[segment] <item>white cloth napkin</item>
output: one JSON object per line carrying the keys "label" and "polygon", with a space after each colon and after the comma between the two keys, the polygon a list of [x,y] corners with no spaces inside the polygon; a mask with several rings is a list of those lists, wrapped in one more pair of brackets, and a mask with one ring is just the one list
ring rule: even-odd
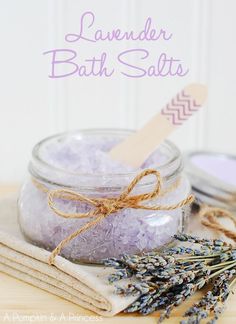
{"label": "white cloth napkin", "polygon": [[50,252],[35,246],[27,242],[22,235],[17,220],[17,205],[15,197],[8,197],[0,200],[0,271],[4,272],[14,277],[24,281],[70,301],[104,316],[112,316],[123,310],[136,299],[133,297],[123,297],[119,296],[114,293],[114,285],[108,283],[107,276],[113,271],[111,268],[102,266],[79,265],[71,262],[62,257],[57,256],[55,260],[55,266],[50,266],[47,262]]}

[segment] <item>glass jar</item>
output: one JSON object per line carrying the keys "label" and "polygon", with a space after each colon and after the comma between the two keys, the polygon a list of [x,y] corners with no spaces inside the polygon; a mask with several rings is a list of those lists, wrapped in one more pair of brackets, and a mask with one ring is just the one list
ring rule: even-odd
{"label": "glass jar", "polygon": [[216,207],[230,211],[234,213],[236,212],[236,156],[232,155],[215,152],[201,151],[188,152],[185,157],[186,171],[190,180],[193,192],[196,198],[195,203],[193,205],[194,211],[199,211],[199,207],[204,206],[211,206]]}
{"label": "glass jar", "polygon": [[[80,146],[87,140],[94,142],[95,147],[97,141],[120,141],[133,132],[126,130],[106,129],[108,130],[84,130],[56,135],[45,139],[34,147],[29,165],[30,176],[22,187],[18,201],[19,221],[22,232],[28,241],[47,250],[52,250],[64,239],[91,219],[86,218],[68,219],[63,218],[54,213],[48,206],[47,191],[53,189],[66,188],[77,192],[87,197],[105,198],[117,197],[141,170],[132,170],[125,172],[106,172],[106,166],[104,161],[104,171],[99,173],[91,172],[77,172],[72,166],[71,157],[74,153],[66,146],[66,142],[74,141]],[[125,253],[134,254],[158,249],[173,241],[173,235],[183,231],[186,218],[189,212],[189,207],[185,206],[171,211],[157,210],[159,211],[127,208],[109,215],[96,225],[72,240],[61,250],[61,255],[75,262],[98,263],[104,258],[117,257]],[[169,141],[165,141],[150,158],[149,163],[144,163],[143,168],[155,168],[160,172],[163,184],[160,196],[145,204],[156,205],[172,205],[179,202],[187,197],[190,191],[190,185],[183,172],[183,165],[180,152],[176,146]],[[56,201],[57,208],[67,213],[88,212],[91,208],[87,203],[59,198]],[[131,195],[149,192],[153,190],[157,180],[152,175],[148,175],[136,185]],[[83,170],[85,165],[100,163],[96,158],[96,153],[91,145],[89,158],[85,153]],[[56,146],[64,145],[63,152],[54,154],[53,159],[44,153],[49,151]],[[57,164],[57,158],[64,163],[62,167]],[[82,152],[78,158],[83,162]],[[47,188],[46,192],[41,188]],[[90,161],[94,158],[94,162]]]}

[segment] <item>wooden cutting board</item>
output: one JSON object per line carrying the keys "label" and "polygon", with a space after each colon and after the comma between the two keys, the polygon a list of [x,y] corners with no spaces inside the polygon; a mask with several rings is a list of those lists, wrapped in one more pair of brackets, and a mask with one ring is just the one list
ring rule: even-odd
{"label": "wooden cutting board", "polygon": [[[130,315],[120,314],[112,318],[107,318],[99,316],[74,304],[28,284],[4,274],[0,272],[0,323],[57,323],[83,323],[126,324],[152,324],[156,323],[159,316],[159,311],[147,317],[137,315]],[[226,310],[217,324],[232,324],[236,323],[236,294],[229,296]],[[182,314],[203,294],[200,292],[188,300],[182,305],[174,310],[170,319],[163,322],[169,324],[176,324],[180,322]],[[0,196],[16,191],[19,187],[15,185],[0,185]]]}

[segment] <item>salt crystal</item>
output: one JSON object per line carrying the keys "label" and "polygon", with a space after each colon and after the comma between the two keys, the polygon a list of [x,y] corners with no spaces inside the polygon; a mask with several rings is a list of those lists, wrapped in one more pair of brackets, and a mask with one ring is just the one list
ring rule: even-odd
{"label": "salt crystal", "polygon": [[[170,157],[165,150],[158,149],[147,159],[139,170],[135,170],[119,162],[111,160],[107,152],[122,139],[118,136],[99,135],[95,136],[78,133],[46,141],[39,147],[37,153],[42,161],[53,167],[48,169],[47,165],[36,169],[33,161],[31,168],[41,176],[54,183],[58,183],[70,186],[75,190],[88,196],[109,197],[119,194],[122,190],[134,177],[134,172],[138,173],[145,168],[152,168],[157,169],[161,166],[164,173],[168,174],[170,165],[166,162]],[[119,257],[124,253],[134,254],[157,249],[170,242],[173,235],[179,231],[182,223],[184,208],[171,211],[148,211],[140,209],[125,209],[109,216],[93,227],[67,244],[62,251],[62,255],[74,261],[91,262],[100,262],[103,258]],[[55,248],[62,240],[89,221],[85,218],[77,219],[65,219],[55,214],[47,205],[47,196],[34,185],[30,178],[22,188],[19,201],[19,218],[22,230],[26,237],[33,243],[51,250]],[[189,192],[189,184],[185,177],[181,175],[182,180],[180,184],[162,197],[151,202],[153,204],[173,204],[185,198]],[[67,213],[84,213],[91,209],[87,204],[57,199],[57,207]],[[163,146],[169,146],[169,152],[173,145],[164,142]],[[89,191],[86,186],[94,187],[94,192]],[[141,193],[141,186],[137,185],[136,191]],[[174,181],[180,174],[175,170]],[[54,188],[50,183],[44,182],[47,187]],[[128,175],[123,177],[118,177],[120,173]],[[122,183],[122,188],[117,185]],[[110,173],[114,176],[106,176]]]}

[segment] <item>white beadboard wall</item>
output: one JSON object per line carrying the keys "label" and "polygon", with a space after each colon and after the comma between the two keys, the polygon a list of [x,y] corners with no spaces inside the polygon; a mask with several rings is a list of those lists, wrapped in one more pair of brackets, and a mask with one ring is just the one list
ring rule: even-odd
{"label": "white beadboard wall", "polygon": [[[206,83],[209,88],[209,98],[206,106],[199,114],[170,137],[182,150],[197,149],[217,150],[236,154],[236,43],[235,39],[236,23],[235,15],[236,7],[236,0],[129,0],[102,0],[98,1],[88,0],[0,0],[0,155],[0,183],[22,181],[25,174],[32,147],[39,140],[54,133],[77,128],[106,127],[139,128],[168,101],[168,99],[189,82],[198,81]],[[49,57],[41,55],[43,52],[55,48],[69,47],[78,50],[81,59],[107,51],[111,58],[127,48],[148,48],[151,54],[149,64],[154,63],[155,56],[165,50],[175,57],[180,58],[185,66],[189,67],[190,72],[184,78],[148,78],[132,79],[119,75],[109,78],[85,78],[73,77],[61,79],[49,79]],[[86,44],[86,43],[67,45],[64,40],[65,33],[77,33],[79,26],[79,18],[84,11],[93,11],[96,16],[96,25],[106,30],[119,27],[124,30],[141,30],[147,17],[151,16],[156,25],[173,33],[173,38],[167,43],[136,43],[126,42]]]}

